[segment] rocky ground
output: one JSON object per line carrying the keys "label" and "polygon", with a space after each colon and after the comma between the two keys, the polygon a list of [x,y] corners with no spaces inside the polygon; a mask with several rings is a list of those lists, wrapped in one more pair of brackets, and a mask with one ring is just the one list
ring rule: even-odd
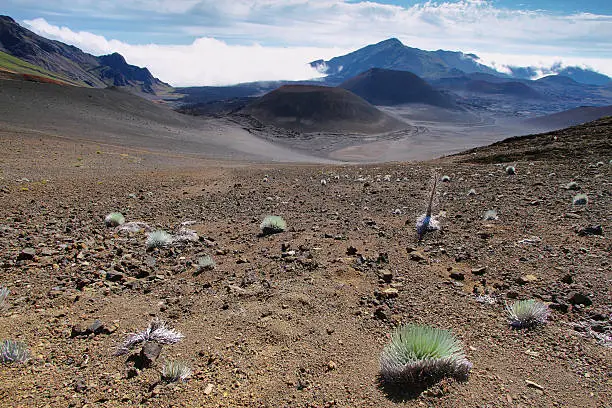
{"label": "rocky ground", "polygon": [[[558,135],[516,141],[517,150],[508,144],[432,162],[361,166],[262,165],[209,161],[22,134],[0,133],[0,283],[11,291],[0,317],[0,338],[19,339],[28,345],[32,358],[25,364],[0,365],[0,406],[63,406],[358,407],[430,406],[435,407],[528,407],[611,406],[612,284],[610,230],[612,155],[610,144],[610,121]],[[391,393],[378,385],[378,358],[394,327],[407,321],[452,329],[463,342],[473,368],[468,382],[445,381],[422,392]],[[113,355],[128,334],[144,329],[157,316],[186,336],[179,344],[165,346],[149,368],[140,368],[138,357]],[[199,238],[161,249],[147,250],[145,232],[127,232],[104,226],[105,215],[120,210],[129,222],[138,221],[176,233],[184,222]],[[506,301],[532,298],[544,301],[553,309],[547,325],[531,331],[510,329],[504,309]],[[416,217],[424,212],[433,173],[450,176],[450,182],[439,183],[434,210],[443,228],[417,243],[413,227]],[[163,362],[178,359],[188,362],[194,372],[188,382],[169,385],[159,380]],[[259,236],[261,220],[268,214],[281,215],[289,224],[286,232],[264,237]],[[217,269],[197,273],[196,260],[205,253],[214,257]],[[572,197],[579,191],[590,197],[587,206],[572,206]],[[485,210],[497,210],[498,220],[482,219]],[[532,145],[528,161],[517,153]],[[516,167],[516,175],[506,174],[507,163]],[[573,180],[580,191],[565,188]]]}

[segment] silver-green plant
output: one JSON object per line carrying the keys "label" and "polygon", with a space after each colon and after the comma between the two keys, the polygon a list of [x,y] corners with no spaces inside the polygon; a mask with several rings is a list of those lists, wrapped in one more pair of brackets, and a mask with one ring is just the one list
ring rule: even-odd
{"label": "silver-green plant", "polygon": [[514,166],[509,166],[505,168],[506,173],[509,175],[514,175],[516,174],[516,170]]}
{"label": "silver-green plant", "polygon": [[497,211],[493,210],[487,210],[484,214],[483,219],[486,221],[493,221],[498,219],[498,216]]}
{"label": "silver-green plant", "polygon": [[451,180],[450,176],[446,175],[443,175],[441,178],[441,182],[450,182]]}
{"label": "silver-green plant", "polygon": [[469,196],[475,196],[477,194],[475,188],[474,190],[473,188],[469,190],[467,194]]}
{"label": "silver-green plant", "polygon": [[466,380],[473,365],[467,360],[461,343],[451,331],[428,326],[408,324],[400,327],[392,334],[390,343],[383,349],[380,359],[380,370],[381,378],[385,383],[399,385],[412,385],[440,379],[446,377],[451,377],[461,380]]}
{"label": "silver-green plant", "polygon": [[4,308],[5,306],[5,302],[7,298],[10,293],[10,290],[7,288],[0,286],[0,310]]}
{"label": "silver-green plant", "polygon": [[105,218],[105,222],[106,226],[111,227],[116,227],[125,223],[125,218],[121,213],[117,212],[113,212],[108,214]]}
{"label": "silver-green plant", "polygon": [[588,203],[588,196],[585,194],[581,194],[583,193],[579,194],[578,194],[573,197],[573,205],[587,205]]}
{"label": "silver-green plant", "polygon": [[514,302],[511,306],[505,306],[509,317],[510,325],[515,328],[531,328],[545,323],[549,313],[548,307],[544,303],[532,300],[522,300]]}
{"label": "silver-green plant", "polygon": [[287,227],[286,222],[282,217],[270,215],[265,217],[260,226],[260,228],[263,234],[266,235],[278,233],[285,231],[286,227]]}
{"label": "silver-green plant", "polygon": [[142,343],[151,342],[156,342],[162,345],[167,345],[176,344],[184,338],[184,335],[174,329],[168,328],[165,322],[154,318],[146,329],[138,333],[131,333],[124,342],[118,349],[115,354],[116,356],[126,354],[136,346]]}
{"label": "silver-green plant", "polygon": [[216,266],[216,264],[213,258],[209,255],[204,255],[206,256],[199,257],[197,260],[197,272],[200,273],[204,271],[207,271],[214,270]]}
{"label": "silver-green plant", "polygon": [[191,376],[192,372],[191,368],[184,362],[176,360],[177,361],[168,361],[163,365],[161,374],[163,380],[169,383],[181,381],[185,381]]}
{"label": "silver-green plant", "polygon": [[173,240],[172,235],[163,230],[155,230],[157,231],[150,232],[147,236],[146,244],[147,248],[151,249],[156,248],[165,247],[171,244]]}
{"label": "silver-green plant", "polygon": [[29,352],[25,343],[18,341],[8,339],[4,340],[0,344],[0,363],[10,364],[15,363],[21,363],[26,362],[29,358]]}

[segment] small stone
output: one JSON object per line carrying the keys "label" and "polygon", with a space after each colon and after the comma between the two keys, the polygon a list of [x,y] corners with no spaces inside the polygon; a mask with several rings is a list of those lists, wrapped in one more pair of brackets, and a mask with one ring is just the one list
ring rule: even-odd
{"label": "small stone", "polygon": [[571,297],[567,300],[573,305],[579,305],[589,306],[593,304],[592,300],[588,296],[578,292],[574,292]]}
{"label": "small stone", "polygon": [[113,282],[117,282],[122,281],[125,279],[125,275],[123,273],[115,271],[108,271],[106,274],[106,280]]}
{"label": "small stone", "polygon": [[525,380],[525,381],[528,387],[535,388],[542,391],[544,390],[544,387],[534,382],[529,380]]}
{"label": "small stone", "polygon": [[425,255],[418,251],[417,251],[410,253],[410,259],[414,261],[422,261],[426,259]]}
{"label": "small stone", "polygon": [[209,382],[203,392],[206,395],[210,395],[212,392],[214,388],[214,385],[210,383]]}
{"label": "small stone", "polygon": [[481,267],[474,268],[471,270],[472,274],[477,275],[479,276],[484,275],[487,270],[487,267],[485,266],[479,266]]}
{"label": "small stone", "polygon": [[565,274],[561,280],[561,282],[568,284],[572,284],[573,282],[573,278],[571,274]]}
{"label": "small stone", "polygon": [[382,291],[382,292],[385,297],[390,298],[394,298],[399,296],[399,292],[398,289],[394,288],[388,288]]}
{"label": "small stone", "polygon": [[525,284],[537,281],[539,279],[535,276],[530,274],[528,275],[524,275],[518,278],[518,283],[523,284]]}
{"label": "small stone", "polygon": [[143,367],[150,367],[156,360],[159,356],[162,350],[162,345],[156,342],[146,342],[144,346],[142,347],[140,355]]}
{"label": "small stone", "polygon": [[356,255],[357,253],[357,249],[355,247],[351,246],[350,245],[347,249],[346,254],[350,256]]}
{"label": "small stone", "polygon": [[30,247],[27,247],[23,249],[22,250],[18,256],[17,260],[33,260],[36,254],[36,250],[35,249]]}
{"label": "small stone", "polygon": [[595,236],[595,235],[599,236],[603,235],[603,229],[601,225],[593,225],[595,226],[590,226],[578,228],[577,233],[578,235],[583,236]]}
{"label": "small stone", "polygon": [[465,280],[465,276],[464,273],[460,272],[452,272],[450,275],[450,276],[452,279],[461,281]]}
{"label": "small stone", "polygon": [[335,362],[330,360],[327,364],[327,371],[332,371],[337,369],[337,364]]}
{"label": "small stone", "polygon": [[381,277],[385,282],[389,283],[391,282],[393,278],[393,274],[391,271],[387,270],[382,270],[380,271]]}

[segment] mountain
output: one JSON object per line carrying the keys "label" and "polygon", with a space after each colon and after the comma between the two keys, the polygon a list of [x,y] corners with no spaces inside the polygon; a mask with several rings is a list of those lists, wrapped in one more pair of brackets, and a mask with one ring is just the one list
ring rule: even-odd
{"label": "mountain", "polygon": [[465,72],[480,72],[495,75],[503,75],[491,68],[477,62],[477,56],[460,52],[442,51],[426,51],[404,45],[397,39],[393,38],[363,48],[343,56],[335,57],[328,61],[319,60],[311,62],[311,66],[328,75],[328,82],[342,82],[372,68],[381,68],[393,70],[409,71],[423,78],[437,78],[447,76],[455,76]]}
{"label": "mountain", "polygon": [[413,103],[421,103],[446,108],[452,108],[455,106],[451,97],[435,89],[425,81],[418,76],[408,71],[401,71],[373,68],[361,74],[342,83],[339,87],[348,90],[361,97],[372,104],[389,106]]}
{"label": "mountain", "polygon": [[[437,88],[455,92],[459,92],[471,94],[492,95],[499,95],[522,99],[543,99],[543,95],[525,83],[502,78],[478,74],[480,75],[465,75],[457,77],[443,78],[436,80],[432,82]],[[474,79],[476,78],[487,78],[485,79]]]}
{"label": "mountain", "polygon": [[549,68],[542,69],[538,69],[534,67],[509,67],[514,77],[522,79],[532,79],[542,74],[542,73],[548,76],[559,76],[569,78],[578,83],[589,85],[607,85],[612,84],[612,79],[606,75],[590,70],[577,67],[568,67],[562,68],[557,64]]}
{"label": "mountain", "polygon": [[309,64],[323,74],[327,74],[326,81],[331,84],[336,85],[346,80],[372,68],[379,68],[411,72],[427,80],[478,73],[500,78],[529,80],[543,74],[566,76],[580,83],[588,85],[607,85],[612,82],[612,78],[588,69],[577,67],[561,67],[560,63],[547,68],[509,66],[510,74],[500,72],[488,66],[479,63],[479,57],[475,54],[442,50],[432,51],[427,51],[406,46],[395,37],[375,44],[370,45],[345,55],[336,57],[327,61],[323,60],[314,61]]}
{"label": "mountain", "polygon": [[303,132],[326,132],[361,133],[371,134],[390,131],[408,127],[407,125],[381,111],[358,96],[342,88],[301,85],[286,85],[259,98],[243,109],[241,113],[251,115],[263,124]]}
{"label": "mountain", "polygon": [[44,38],[21,26],[8,16],[0,16],[0,51],[47,71],[56,74],[77,85],[99,88],[110,86],[122,87],[137,93],[154,94],[171,90],[171,86],[154,77],[147,68],[142,68],[128,64],[119,53],[97,57],[82,51],[76,47]]}
{"label": "mountain", "polygon": [[608,116],[612,116],[612,105],[610,106],[597,107],[585,106],[553,114],[526,120],[525,124],[538,129],[551,130],[555,130],[578,125],[596,120]]}

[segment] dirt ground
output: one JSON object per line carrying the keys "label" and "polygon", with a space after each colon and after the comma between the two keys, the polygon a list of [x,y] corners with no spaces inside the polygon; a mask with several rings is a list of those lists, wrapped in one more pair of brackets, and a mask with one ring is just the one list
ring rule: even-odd
{"label": "dirt ground", "polygon": [[[517,175],[509,176],[498,159],[511,156],[506,145],[438,161],[360,166],[258,164],[208,160],[49,137],[30,133],[0,132],[0,283],[11,291],[0,317],[0,339],[17,339],[27,343],[32,357],[26,364],[0,365],[0,406],[313,407],[612,407],[612,272],[610,264],[611,152],[608,143],[590,151],[590,141],[610,137],[610,123],[597,138],[583,137],[593,129],[585,127],[557,140],[560,145],[571,138],[574,155],[551,153],[513,162]],[[467,382],[445,381],[426,390],[397,394],[380,387],[377,377],[379,355],[396,324],[411,322],[452,329],[462,341],[473,369]],[[135,369],[129,357],[112,355],[130,332],[143,330],[155,316],[163,319],[186,336],[179,344],[166,346],[151,368]],[[121,211],[127,219],[174,232],[185,221],[199,236],[198,241],[147,252],[145,232],[125,233],[105,226],[103,219],[111,211]],[[534,331],[511,330],[504,310],[506,302],[516,299],[541,299],[553,309],[548,324]],[[434,211],[441,218],[442,230],[416,243],[413,221],[424,212],[433,172],[451,177],[449,182],[439,183]],[[159,380],[164,360],[184,359],[194,371],[188,382],[168,385]],[[281,215],[289,224],[286,233],[258,237],[260,223],[267,214]],[[590,198],[587,206],[572,206],[574,191],[563,188],[572,180]],[[196,274],[196,259],[205,253],[214,257],[217,269]],[[579,228],[602,225],[603,235],[584,235]],[[484,211],[497,210],[499,220],[482,221]],[[98,320],[104,325],[93,334],[83,330]]]}

